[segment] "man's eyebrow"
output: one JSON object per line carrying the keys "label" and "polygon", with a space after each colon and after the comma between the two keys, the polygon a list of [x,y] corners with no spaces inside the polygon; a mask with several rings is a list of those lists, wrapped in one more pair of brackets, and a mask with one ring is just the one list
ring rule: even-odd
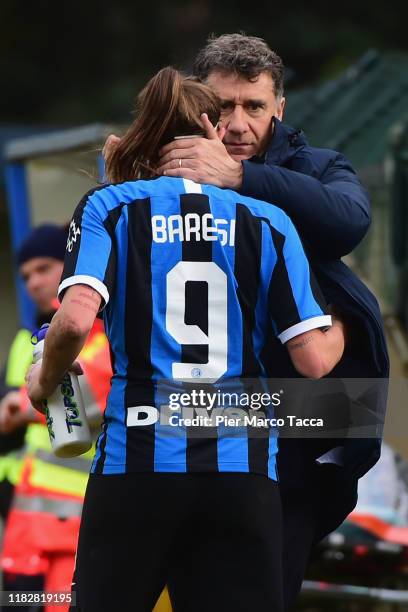
{"label": "man's eyebrow", "polygon": [[266,102],[264,100],[260,99],[246,99],[248,100],[244,100],[244,104],[250,104],[262,106],[265,106]]}
{"label": "man's eyebrow", "polygon": [[[241,104],[244,105],[250,105],[248,104],[254,105],[265,106],[266,104],[265,100],[259,99],[244,99]],[[221,105],[230,104],[236,104],[234,98],[220,98]]]}

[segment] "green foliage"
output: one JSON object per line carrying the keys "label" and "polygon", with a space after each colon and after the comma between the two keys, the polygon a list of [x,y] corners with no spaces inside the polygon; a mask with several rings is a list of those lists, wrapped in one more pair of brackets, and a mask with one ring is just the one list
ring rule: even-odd
{"label": "green foliage", "polygon": [[211,0],[157,0],[153,4],[123,0],[119,3],[103,3],[93,0],[52,3],[48,0],[38,0],[34,3],[18,3],[13,0],[3,0],[0,7],[0,52],[4,95],[0,99],[1,121],[49,123],[73,123],[101,120],[127,120],[136,92],[151,74],[164,65],[172,64],[190,71],[194,56],[209,34],[243,30],[247,33],[264,37],[271,46],[278,51],[294,75],[293,84],[305,84],[331,75],[359,57],[368,47],[404,49],[407,43],[398,3],[375,0],[359,2],[357,6],[348,0],[336,6],[331,3],[293,1],[283,5],[268,1],[253,3],[240,0],[226,0],[216,3]]}

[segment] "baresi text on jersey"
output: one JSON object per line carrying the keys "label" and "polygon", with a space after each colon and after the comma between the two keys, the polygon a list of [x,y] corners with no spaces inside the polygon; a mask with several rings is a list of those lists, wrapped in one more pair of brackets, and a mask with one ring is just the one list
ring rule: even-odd
{"label": "baresi text on jersey", "polygon": [[189,213],[184,216],[177,214],[168,216],[162,215],[154,215],[151,220],[153,241],[157,243],[163,243],[167,242],[174,243],[176,239],[181,242],[186,241],[220,241],[222,246],[228,245],[233,247],[235,243],[235,219],[229,220],[218,218],[214,219],[213,215],[209,213],[201,215],[194,213]]}

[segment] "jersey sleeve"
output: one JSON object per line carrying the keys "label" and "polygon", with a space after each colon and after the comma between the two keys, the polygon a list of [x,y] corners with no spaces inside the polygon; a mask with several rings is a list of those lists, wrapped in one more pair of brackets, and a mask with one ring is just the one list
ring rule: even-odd
{"label": "jersey sleeve", "polygon": [[269,307],[276,335],[283,344],[295,337],[312,329],[329,327],[332,323],[325,300],[311,270],[300,239],[292,222],[288,219],[287,231],[285,235],[273,230],[273,239],[277,258],[272,274],[269,289]]}
{"label": "jersey sleeve", "polygon": [[57,296],[62,300],[64,293],[68,287],[77,284],[85,284],[96,290],[103,299],[102,308],[107,304],[113,289],[115,276],[114,272],[116,259],[114,242],[109,231],[109,225],[104,219],[104,210],[101,205],[101,199],[93,200],[91,195],[84,198],[78,206],[70,223],[63,272]]}

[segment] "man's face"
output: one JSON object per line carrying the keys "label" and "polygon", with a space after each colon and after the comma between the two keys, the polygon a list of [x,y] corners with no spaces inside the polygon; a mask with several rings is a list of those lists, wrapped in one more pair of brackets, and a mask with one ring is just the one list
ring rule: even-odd
{"label": "man's face", "polygon": [[48,314],[54,310],[52,302],[56,297],[63,269],[63,262],[53,258],[45,257],[38,257],[29,260],[20,266],[20,273],[24,281],[29,294],[42,314]]}
{"label": "man's face", "polygon": [[271,123],[274,116],[282,120],[285,98],[277,98],[274,92],[274,85],[271,75],[265,72],[261,73],[255,80],[249,81],[245,78],[231,73],[217,70],[210,73],[206,82],[220,98],[222,107],[220,125],[226,128],[226,133],[223,141],[231,157],[237,161],[248,159],[254,155],[260,155],[267,149],[271,136]]}

